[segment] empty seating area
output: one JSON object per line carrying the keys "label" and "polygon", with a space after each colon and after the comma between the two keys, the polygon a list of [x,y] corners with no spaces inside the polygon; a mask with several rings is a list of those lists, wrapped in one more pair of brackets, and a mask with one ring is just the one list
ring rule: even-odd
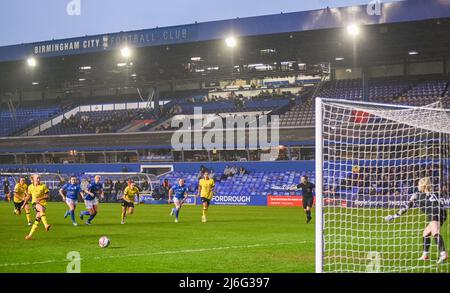
{"label": "empty seating area", "polygon": [[[450,77],[422,76],[411,80],[395,78],[391,79],[374,79],[369,82],[369,101],[380,103],[399,104],[417,106],[424,106],[442,99],[445,108],[450,108],[450,95],[449,91]],[[353,100],[363,100],[363,92],[360,79],[329,81],[324,83],[316,96],[326,98]],[[280,127],[293,127],[310,126],[314,125],[314,99],[310,96],[302,104],[298,104],[280,117]]]}
{"label": "empty seating area", "polygon": [[[46,121],[50,118],[61,112],[61,107],[54,105],[50,105],[52,106],[20,107],[15,108],[15,113],[5,109],[0,110],[0,137],[5,136],[16,135],[20,134],[20,132],[25,130],[29,127],[37,123]],[[2,105],[1,108],[7,108],[6,106]]]}
{"label": "empty seating area", "polygon": [[132,110],[98,111],[84,112],[80,112],[75,115],[64,120],[60,123],[38,134],[40,135],[54,135],[77,134],[102,133],[108,133],[115,132],[136,120],[155,119],[153,112],[145,109],[136,109]]}
{"label": "empty seating area", "polygon": [[[226,179],[220,180],[222,173],[215,173],[214,178],[216,182],[215,187],[216,195],[231,195],[238,196],[261,195],[277,195],[284,196],[301,195],[301,190],[294,190],[293,185],[299,184],[301,176],[305,175],[309,177],[311,182],[315,182],[315,177],[314,172],[298,172],[286,171],[284,172],[250,172],[250,174],[240,175],[237,174]],[[164,179],[168,179],[171,185],[175,184],[179,178],[185,178],[188,188],[190,193],[196,193],[198,186],[198,173],[180,172],[172,172],[160,177],[161,185]]]}
{"label": "empty seating area", "polygon": [[325,83],[322,87],[318,95],[319,96],[325,98],[334,98],[352,100],[361,100],[363,96],[363,90],[361,84],[361,79],[351,79],[347,80],[330,81]]}
{"label": "empty seating area", "polygon": [[[325,98],[331,98],[351,100],[361,100],[363,96],[362,80],[358,79],[353,79],[347,80],[330,81],[324,84],[318,96]],[[370,98],[382,97],[389,98],[393,98],[401,95],[414,85],[412,82],[405,79],[374,79],[369,81],[368,89]]]}
{"label": "empty seating area", "polygon": [[267,98],[265,99],[257,99],[245,101],[241,103],[230,101],[223,101],[211,102],[201,103],[203,102],[195,103],[190,103],[186,102],[179,104],[182,109],[182,114],[194,114],[194,107],[201,107],[203,113],[214,113],[237,112],[262,111],[266,111],[273,110],[289,105],[289,99],[285,98]]}
{"label": "empty seating area", "polygon": [[[82,134],[133,131],[170,130],[171,119],[176,115],[184,114],[189,115],[193,114],[195,106],[201,108],[203,114],[254,112],[276,114],[280,115],[280,127],[310,127],[314,125],[314,100],[315,96],[326,98],[354,100],[363,100],[363,91],[361,78],[344,80],[327,81],[321,84],[314,91],[314,87],[306,88],[295,95],[288,92],[263,93],[257,96],[249,97],[237,96],[233,93],[228,97],[208,96],[208,92],[186,92],[184,97],[174,96],[170,103],[165,105],[161,115],[157,116],[147,110],[124,110],[85,112],[80,113],[42,132],[38,135]],[[450,108],[450,77],[441,75],[426,75],[407,78],[374,78],[369,80],[368,87],[369,101],[379,103],[402,104],[416,106],[423,106],[441,100],[446,108]],[[0,136],[6,136],[17,135],[38,125],[63,112],[60,102],[53,105],[44,105],[18,107],[11,113],[7,106],[2,105],[0,112]],[[117,97],[98,97],[99,101],[105,102],[125,99]],[[121,129],[130,125],[128,130]],[[132,99],[131,95],[127,101]]]}
{"label": "empty seating area", "polygon": [[296,105],[283,115],[280,116],[280,127],[284,127],[309,126],[314,125],[314,121],[315,117],[314,112],[314,99],[311,97],[306,99],[303,103]]}

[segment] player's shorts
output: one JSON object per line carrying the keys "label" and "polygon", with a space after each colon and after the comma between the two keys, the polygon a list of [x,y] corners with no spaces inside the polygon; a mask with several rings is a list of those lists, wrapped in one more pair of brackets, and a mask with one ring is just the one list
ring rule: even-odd
{"label": "player's shorts", "polygon": [[445,209],[440,209],[440,211],[434,211],[436,212],[431,215],[427,215],[429,216],[427,217],[429,222],[434,221],[440,222],[441,227],[446,220],[447,216],[447,214]]}
{"label": "player's shorts", "polygon": [[72,199],[66,197],[66,202],[65,200],[66,204],[70,205],[71,204],[77,205],[78,201],[73,199]]}
{"label": "player's shorts", "polygon": [[173,203],[176,205],[178,205],[182,203],[183,199],[184,198],[180,198],[174,197],[173,199]]}
{"label": "player's shorts", "polygon": [[124,200],[122,204],[122,207],[129,208],[134,208],[134,203],[130,203],[130,202]]}
{"label": "player's shorts", "polygon": [[22,202],[14,202],[14,205],[16,210],[20,210],[24,202],[24,200],[20,201]]}
{"label": "player's shorts", "polygon": [[99,199],[95,198],[92,200],[85,200],[85,206],[88,210],[89,209],[93,208],[93,206],[98,205],[98,200]]}
{"label": "player's shorts", "polygon": [[212,200],[204,197],[201,197],[202,204],[203,203],[207,202],[205,203],[210,204],[211,201]]}
{"label": "player's shorts", "polygon": [[[38,212],[37,208],[36,210],[36,205],[39,203],[34,202],[36,203],[32,203],[32,207],[35,212]],[[45,211],[46,207],[45,209],[45,205],[39,204],[44,210]]]}
{"label": "player's shorts", "polygon": [[313,197],[303,197],[303,201],[302,199],[303,204],[303,208],[306,209],[308,207],[310,207],[310,209],[313,205]]}

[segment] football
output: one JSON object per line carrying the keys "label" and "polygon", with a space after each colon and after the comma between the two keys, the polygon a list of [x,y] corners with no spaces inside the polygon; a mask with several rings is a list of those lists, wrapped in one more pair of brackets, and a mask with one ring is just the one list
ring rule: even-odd
{"label": "football", "polygon": [[105,248],[109,246],[110,244],[110,239],[108,237],[104,236],[102,236],[99,240],[99,245],[101,248]]}

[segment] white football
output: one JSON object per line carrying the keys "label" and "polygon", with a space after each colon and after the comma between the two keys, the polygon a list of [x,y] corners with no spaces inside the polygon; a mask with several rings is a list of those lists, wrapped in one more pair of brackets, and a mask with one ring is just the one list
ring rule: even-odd
{"label": "white football", "polygon": [[99,240],[99,245],[101,248],[105,248],[109,246],[110,244],[110,239],[108,237],[104,236],[102,236]]}

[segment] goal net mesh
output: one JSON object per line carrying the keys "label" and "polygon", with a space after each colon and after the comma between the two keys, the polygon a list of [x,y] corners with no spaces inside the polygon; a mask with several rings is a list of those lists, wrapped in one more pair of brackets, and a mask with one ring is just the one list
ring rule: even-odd
{"label": "goal net mesh", "polygon": [[[427,177],[431,179],[433,191],[445,207],[449,207],[450,145],[450,117],[448,112],[443,109],[440,102],[419,108],[413,108],[365,103],[327,100],[323,100],[321,105],[322,125],[315,125],[321,128],[323,146],[319,150],[322,160],[322,174],[316,174],[322,187],[322,236],[322,250],[321,259],[323,272],[450,272],[449,262],[438,265],[439,252],[433,238],[430,253],[430,261],[419,260],[423,250],[422,235],[424,229],[428,224],[427,216],[414,206],[406,214],[391,222],[385,222],[384,217],[397,212],[417,189],[419,178]],[[447,247],[450,247],[449,220],[441,226],[441,234]]]}

